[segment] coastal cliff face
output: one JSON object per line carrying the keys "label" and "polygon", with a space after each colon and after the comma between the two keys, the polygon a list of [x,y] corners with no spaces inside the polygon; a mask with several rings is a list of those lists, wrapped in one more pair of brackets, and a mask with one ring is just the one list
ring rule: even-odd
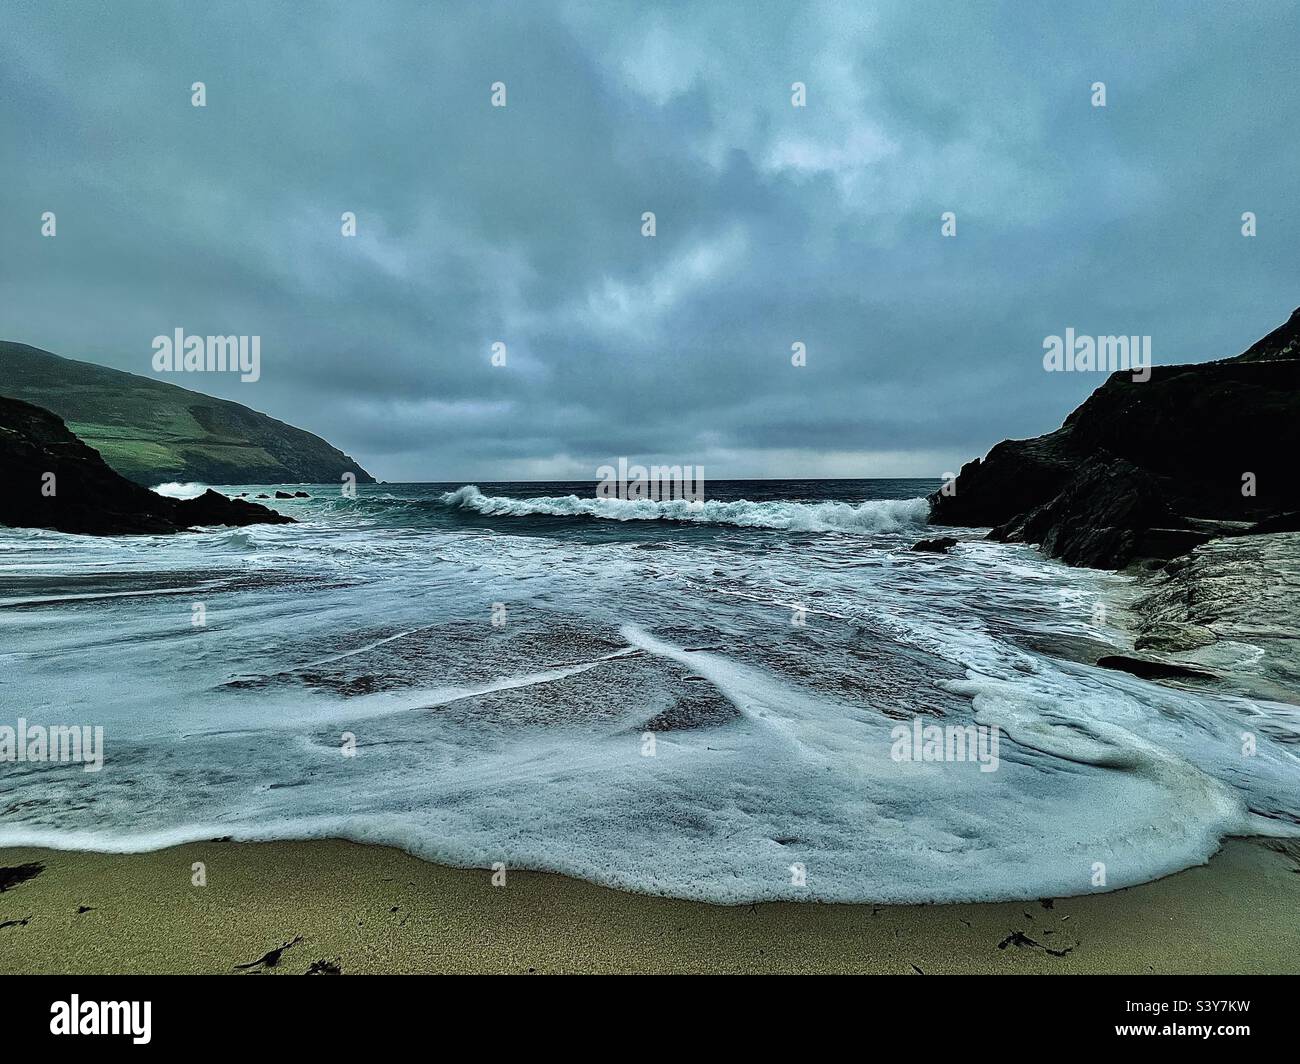
{"label": "coastal cliff face", "polygon": [[292,519],[262,506],[231,499],[210,490],[197,498],[184,500],[165,498],[123,477],[108,466],[96,451],[78,439],[55,414],[29,403],[0,397],[0,524],[87,534],[167,533],[195,526],[293,523]]}
{"label": "coastal cliff face", "polygon": [[1293,462],[1300,451],[1300,313],[1297,309],[1288,322],[1233,359],[1199,365],[1153,367],[1150,380],[1135,382],[1129,372],[1115,373],[1054,432],[1032,440],[999,442],[985,458],[964,465],[951,492],[931,495],[931,524],[991,528],[990,539],[1039,544],[1045,553],[1074,565],[1116,569],[1138,562],[1176,557],[1216,536],[1300,528],[1300,504],[1295,495]]}
{"label": "coastal cliff face", "polygon": [[351,473],[359,484],[372,483],[374,478],[349,457],[319,437],[234,402],[222,400],[147,377],[61,357],[23,344],[0,341],[0,394],[32,403],[56,413],[117,472],[146,487],[170,481],[224,484],[338,483],[344,473]]}

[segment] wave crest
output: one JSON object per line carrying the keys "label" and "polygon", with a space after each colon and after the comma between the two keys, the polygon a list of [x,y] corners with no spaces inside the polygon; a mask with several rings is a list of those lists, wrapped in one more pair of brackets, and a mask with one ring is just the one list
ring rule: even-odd
{"label": "wave crest", "polygon": [[155,493],[168,498],[183,499],[196,498],[208,490],[208,485],[196,482],[167,482],[155,486],[150,489]]}
{"label": "wave crest", "polygon": [[520,499],[484,495],[476,485],[467,485],[441,496],[443,505],[495,517],[527,517],[534,516],[579,517],[620,521],[664,521],[807,532],[834,531],[857,532],[894,532],[926,524],[931,506],[925,498],[898,500],[873,500],[855,504],[833,501],[815,503],[734,501],[630,500],[569,495]]}

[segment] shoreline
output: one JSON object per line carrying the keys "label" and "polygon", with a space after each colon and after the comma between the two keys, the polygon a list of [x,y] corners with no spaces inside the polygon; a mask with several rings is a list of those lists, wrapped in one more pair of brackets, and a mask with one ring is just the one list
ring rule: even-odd
{"label": "shoreline", "polygon": [[[0,856],[0,973],[269,973],[290,974],[427,973],[991,973],[1043,974],[1300,973],[1300,843],[1275,839],[1228,839],[1210,862],[1143,885],[1108,893],[1035,901],[890,906],[784,902],[723,906],[622,892],[551,873],[508,871],[505,886],[493,887],[491,871],[436,865],[391,848],[334,840],[243,843],[216,840],[132,855],[6,847]],[[191,885],[196,861],[204,864],[206,886]]]}

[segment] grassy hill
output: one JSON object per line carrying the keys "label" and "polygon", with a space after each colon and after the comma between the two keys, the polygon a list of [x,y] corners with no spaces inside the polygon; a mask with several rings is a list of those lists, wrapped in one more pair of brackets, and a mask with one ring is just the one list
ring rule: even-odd
{"label": "grassy hill", "polygon": [[52,410],[114,469],[132,481],[150,486],[171,480],[223,484],[246,483],[337,483],[345,472],[352,472],[360,483],[371,483],[374,479],[349,457],[317,436],[240,405],[146,377],[62,357],[24,344],[0,341],[0,393]]}

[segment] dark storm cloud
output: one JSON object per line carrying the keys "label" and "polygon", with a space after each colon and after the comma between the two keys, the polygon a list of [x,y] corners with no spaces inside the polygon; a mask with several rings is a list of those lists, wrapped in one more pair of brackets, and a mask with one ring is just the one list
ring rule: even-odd
{"label": "dark storm cloud", "polygon": [[[1296,302],[1296,85],[1290,69],[1300,21],[1290,5],[1108,4],[1073,13],[1032,4],[317,5],[7,3],[0,41],[0,131],[8,164],[0,196],[3,337],[147,374],[152,336],[169,331],[261,334],[264,373],[255,385],[195,376],[177,382],[230,397],[322,434],[389,480],[587,476],[617,454],[704,464],[712,475],[939,475],[1003,437],[1051,429],[1101,378],[1041,371],[1042,338],[1057,332],[1151,334],[1158,363],[1231,355],[1285,317]],[[58,238],[39,237],[43,210],[58,213]],[[341,212],[357,212],[359,236],[339,235]],[[791,82],[808,84],[808,107],[790,107]],[[191,82],[206,82],[208,107],[190,107]],[[958,236],[940,237],[940,214],[957,212]],[[490,344],[508,344],[508,367],[489,365]],[[508,107],[490,107],[492,82],[507,83]],[[1259,236],[1242,238],[1240,214],[1258,214]],[[640,236],[641,212],[657,213],[658,236]],[[1108,107],[1090,106],[1092,82],[1107,83]],[[808,366],[789,365],[794,341],[807,344]]]}

